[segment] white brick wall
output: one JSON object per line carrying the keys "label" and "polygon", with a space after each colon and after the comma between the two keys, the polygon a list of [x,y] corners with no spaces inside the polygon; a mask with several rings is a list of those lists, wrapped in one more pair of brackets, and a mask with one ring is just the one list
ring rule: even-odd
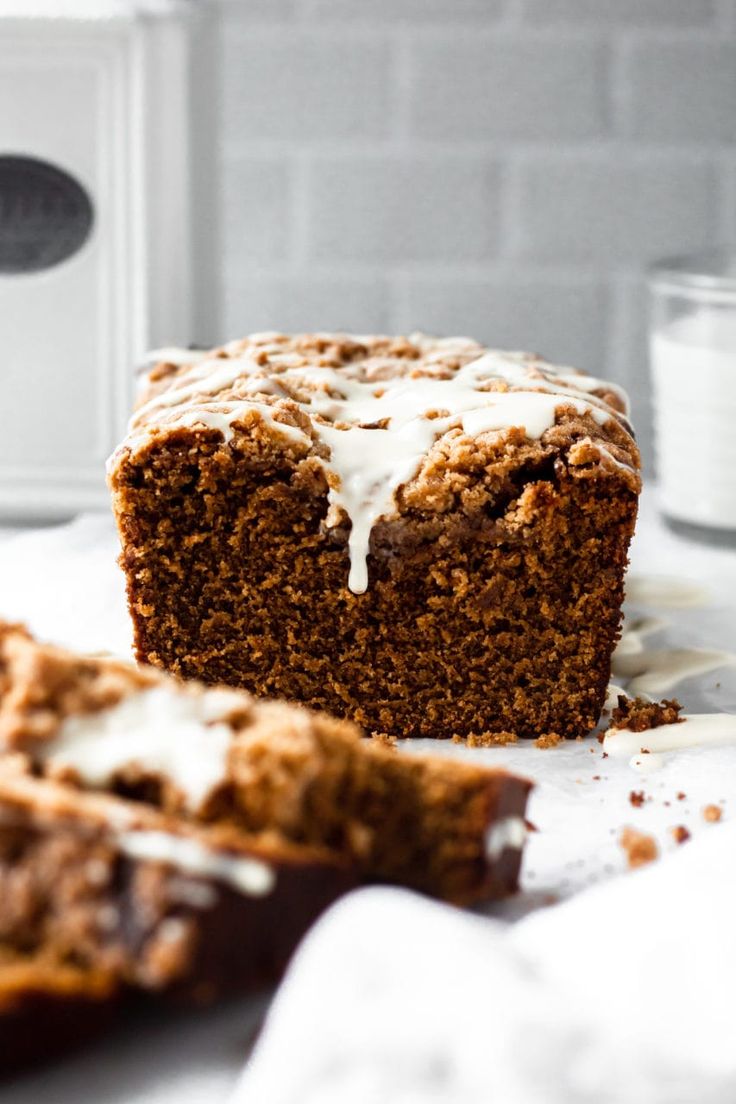
{"label": "white brick wall", "polygon": [[222,313],[219,337],[267,327],[459,331],[505,346],[528,347],[618,379],[631,390],[645,454],[650,457],[644,270],[657,256],[736,241],[736,0],[218,0],[222,203]]}

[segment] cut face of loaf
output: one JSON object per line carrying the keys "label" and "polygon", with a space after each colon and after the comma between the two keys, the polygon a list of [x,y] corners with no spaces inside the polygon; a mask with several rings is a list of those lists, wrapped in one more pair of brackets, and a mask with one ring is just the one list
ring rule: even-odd
{"label": "cut face of loaf", "polygon": [[357,722],[369,731],[405,736],[584,735],[598,721],[620,624],[624,573],[640,488],[639,455],[625,416],[625,396],[613,386],[526,354],[490,352],[471,340],[260,334],[196,358],[170,353],[147,374],[128,436],[110,460],[109,476],[139,660],[189,678],[241,687],[262,696],[291,699]]}
{"label": "cut face of loaf", "polygon": [[380,881],[404,885],[452,902],[467,903],[513,892],[517,884],[524,834],[524,813],[530,783],[509,773],[435,757],[405,756],[375,741],[364,740],[356,727],[298,707],[255,700],[245,693],[178,682],[151,669],[141,671],[116,660],[80,656],[37,642],[18,626],[0,627],[0,747],[43,779],[54,780],[72,795],[124,802],[130,808],[169,818],[183,830],[220,831],[252,848],[254,843],[315,849],[362,882]]}

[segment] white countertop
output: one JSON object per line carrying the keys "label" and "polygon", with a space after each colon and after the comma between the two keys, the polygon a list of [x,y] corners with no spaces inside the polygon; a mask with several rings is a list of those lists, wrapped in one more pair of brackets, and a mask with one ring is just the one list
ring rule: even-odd
{"label": "white countertop", "polygon": [[[512,920],[550,902],[568,897],[593,883],[606,881],[625,869],[624,857],[617,839],[626,823],[654,834],[663,852],[677,849],[669,829],[684,824],[695,838],[719,830],[703,821],[702,805],[721,802],[726,822],[736,808],[736,747],[692,750],[674,755],[656,775],[637,776],[625,760],[604,759],[599,741],[593,738],[544,751],[525,744],[505,748],[473,749],[442,742],[414,741],[409,748],[510,766],[532,777],[537,784],[528,815],[540,830],[530,836],[523,872],[523,891],[515,901],[487,909],[492,916]],[[0,1090],[0,1104],[64,1104],[81,1101],[195,1104],[224,1100],[239,1071],[262,1002],[248,1000],[211,1013],[180,1017],[172,1022],[164,1011],[128,1026],[86,1053]],[[0,616],[23,620],[42,636],[88,650],[127,651],[128,631],[120,573],[114,564],[116,541],[109,516],[83,518],[68,527],[25,531],[0,529]],[[670,533],[658,518],[651,490],[645,493],[633,552],[631,573],[679,576],[695,580],[709,588],[710,601],[701,608],[653,611],[668,623],[658,643],[736,649],[736,553],[686,542]],[[675,692],[690,711],[736,711],[736,669],[727,669],[683,683]],[[644,790],[647,800],[637,809],[628,800],[632,790]]]}

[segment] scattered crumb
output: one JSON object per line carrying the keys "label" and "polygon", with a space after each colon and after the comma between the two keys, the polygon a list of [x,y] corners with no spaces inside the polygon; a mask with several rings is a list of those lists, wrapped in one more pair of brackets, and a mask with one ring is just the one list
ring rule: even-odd
{"label": "scattered crumb", "polygon": [[539,830],[533,822],[527,818],[525,821],[525,825],[528,832],[538,832]]}
{"label": "scattered crumb", "polygon": [[668,724],[683,723],[680,714],[683,707],[676,699],[666,699],[660,702],[652,702],[640,697],[630,698],[625,695],[618,695],[618,705],[612,712],[610,728],[626,728],[631,731],[640,732]]}
{"label": "scattered crumb", "polygon": [[679,791],[676,796],[678,801],[682,801],[686,799],[686,795],[687,796],[685,792]]}
{"label": "scattered crumb", "polygon": [[592,775],[592,780],[598,781],[601,780],[601,776],[599,775],[594,775],[593,777]]}
{"label": "scattered crumb", "polygon": [[629,867],[633,869],[658,859],[659,850],[656,841],[653,836],[638,831],[628,826],[623,829],[619,838],[619,843],[626,853]]}
{"label": "scattered crumb", "polygon": [[670,807],[671,803],[670,801],[666,800],[662,804],[666,807]]}
{"label": "scattered crumb", "polygon": [[396,745],[397,741],[397,736],[379,732],[371,732],[371,738],[385,746],[392,747]]}
{"label": "scattered crumb", "polygon": [[495,733],[468,734],[467,736],[453,735],[452,742],[457,743],[464,744],[469,747],[482,747],[505,746],[516,743],[519,737],[514,733],[502,731]]}
{"label": "scattered crumb", "polygon": [[602,754],[602,758],[604,759],[609,757],[608,753],[606,753],[605,750]]}
{"label": "scattered crumb", "polygon": [[708,804],[703,808],[702,813],[703,818],[708,822],[716,822],[721,820],[722,815],[722,811],[716,804]]}
{"label": "scattered crumb", "polygon": [[642,806],[646,799],[645,795],[643,791],[631,791],[629,795],[629,801],[632,806],[637,808]]}
{"label": "scattered crumb", "polygon": [[554,747],[563,742],[563,737],[557,733],[551,732],[542,734],[536,739],[534,741],[534,746],[545,749]]}
{"label": "scattered crumb", "polygon": [[686,827],[681,825],[671,827],[670,831],[675,841],[678,845],[684,843],[691,838],[691,833]]}

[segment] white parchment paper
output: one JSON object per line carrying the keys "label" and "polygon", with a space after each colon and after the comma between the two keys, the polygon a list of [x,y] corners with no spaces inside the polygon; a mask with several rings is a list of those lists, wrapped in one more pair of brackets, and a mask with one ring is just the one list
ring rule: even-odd
{"label": "white parchment paper", "polygon": [[[522,893],[514,900],[486,910],[497,919],[512,921],[622,874],[627,863],[617,840],[625,824],[654,834],[663,855],[678,850],[670,829],[684,825],[695,841],[724,830],[736,807],[736,747],[678,752],[656,773],[639,777],[624,760],[605,758],[596,737],[544,750],[525,744],[505,748],[471,749],[445,742],[413,741],[406,752],[426,751],[507,766],[531,777],[536,783],[528,814],[539,830],[530,836],[524,864]],[[225,1100],[242,1066],[247,1038],[263,1004],[244,1000],[206,1015],[137,1020],[90,1052],[0,1090],[0,1101],[10,1104],[63,1104],[85,1100],[108,1104],[125,1101],[185,1104]],[[121,575],[115,563],[117,544],[111,517],[87,515],[68,526],[22,532],[0,542],[0,616],[26,622],[39,636],[83,650],[129,654],[130,642]],[[683,541],[669,533],[658,519],[650,491],[644,495],[638,532],[632,552],[631,575],[689,578],[706,590],[704,605],[688,608],[627,608],[627,615],[654,614],[668,623],[651,642],[657,646],[696,646],[736,651],[736,554]],[[736,711],[736,669],[727,668],[683,683],[673,691],[690,712]],[[702,807],[718,803],[723,815],[721,825],[705,822]],[[602,946],[615,938],[615,918],[601,936]],[[631,804],[631,791],[645,794],[642,805]]]}

